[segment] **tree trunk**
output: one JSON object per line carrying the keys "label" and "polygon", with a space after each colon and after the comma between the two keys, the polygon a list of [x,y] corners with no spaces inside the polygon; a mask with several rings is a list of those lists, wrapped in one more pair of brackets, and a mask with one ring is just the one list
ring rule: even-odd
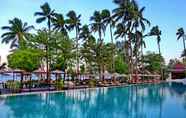
{"label": "tree trunk", "polygon": [[49,80],[49,65],[48,52],[48,45],[46,45],[46,50],[45,48],[46,52],[46,70],[47,78],[45,79]]}
{"label": "tree trunk", "polygon": [[133,53],[132,44],[131,43],[133,42],[129,41],[130,45],[130,63],[129,61],[130,67],[130,79],[132,79],[133,73]]}
{"label": "tree trunk", "polygon": [[112,30],[112,25],[110,23],[110,33],[112,46],[113,47],[112,50],[112,63],[111,70],[113,74],[115,71],[115,65],[114,52],[115,52],[114,47],[113,37]]}
{"label": "tree trunk", "polygon": [[183,40],[184,52],[186,48],[185,43],[185,36],[183,36]]}
{"label": "tree trunk", "polygon": [[79,79],[79,53],[78,50],[79,52],[78,48],[79,46],[78,45],[78,41],[79,31],[77,25],[76,27],[76,56],[77,66],[76,64],[77,68],[77,79]]}
{"label": "tree trunk", "polygon": [[[143,44],[141,44],[141,65],[142,71],[142,75],[144,75],[144,66],[143,63],[144,65],[143,60],[144,60],[143,53]],[[142,76],[142,79],[144,79],[144,76]]]}
{"label": "tree trunk", "polygon": [[49,45],[50,35],[51,28],[51,24],[50,20],[51,20],[49,16],[48,18],[48,28],[49,32],[48,37],[46,49],[46,54],[47,68],[47,80],[51,79],[50,78],[50,71],[49,67],[51,63],[51,58],[49,63],[49,53],[50,49]]}
{"label": "tree trunk", "polygon": [[124,37],[124,57],[125,57],[124,61],[128,64],[127,56],[128,52],[128,49],[125,47],[127,42],[126,38],[126,34]]}
{"label": "tree trunk", "polygon": [[23,72],[20,73],[21,78],[21,82],[20,80],[21,85],[21,89],[23,89]]}
{"label": "tree trunk", "polygon": [[98,42],[99,48],[100,48],[98,53],[99,55],[98,56],[100,59],[101,64],[100,62],[99,65],[99,73],[100,79],[101,79],[105,78],[101,75],[104,73],[102,73],[103,71],[102,68],[103,70],[102,65],[102,59],[101,55],[102,51],[102,42],[103,44],[102,39],[101,29],[99,27],[99,38]]}
{"label": "tree trunk", "polygon": [[161,79],[163,79],[163,72],[162,68],[161,55],[160,43],[158,43],[158,47],[160,59],[160,69]]}

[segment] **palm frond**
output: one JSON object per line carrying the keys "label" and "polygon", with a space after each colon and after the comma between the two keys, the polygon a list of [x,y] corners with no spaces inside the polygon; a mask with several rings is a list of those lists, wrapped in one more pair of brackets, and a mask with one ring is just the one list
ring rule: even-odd
{"label": "palm frond", "polygon": [[36,23],[41,23],[46,20],[46,17],[43,17],[36,19]]}
{"label": "palm frond", "polygon": [[42,12],[36,12],[35,11],[34,16],[44,16],[44,13]]}

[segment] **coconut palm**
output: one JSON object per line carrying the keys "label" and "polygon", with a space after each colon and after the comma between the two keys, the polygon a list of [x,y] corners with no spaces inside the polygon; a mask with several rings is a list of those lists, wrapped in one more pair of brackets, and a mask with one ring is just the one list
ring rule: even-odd
{"label": "coconut palm", "polygon": [[103,40],[102,35],[105,34],[106,26],[105,26],[102,14],[100,11],[95,11],[93,15],[93,16],[90,17],[90,21],[92,21],[91,28],[93,32],[98,32],[99,39],[98,41],[101,45],[103,42]]}
{"label": "coconut palm", "polygon": [[92,36],[91,32],[88,26],[89,25],[84,25],[81,29],[80,31],[79,38],[83,40],[84,41],[85,41]]}
{"label": "coconut palm", "polygon": [[184,50],[186,50],[185,41],[185,33],[183,28],[179,28],[177,31],[176,36],[177,34],[177,40],[180,40],[181,37],[183,41]]}
{"label": "coconut palm", "polygon": [[[161,39],[161,31],[158,26],[154,26],[150,31],[149,36],[156,36],[157,40],[158,49],[160,57],[161,57],[161,49],[160,45]],[[162,70],[162,66],[160,72],[161,72],[161,76],[163,77],[162,73],[163,74]],[[162,65],[161,61],[160,64],[161,65]],[[161,60],[161,59],[160,58],[160,60]]]}
{"label": "coconut palm", "polygon": [[67,23],[65,19],[64,18],[63,14],[54,14],[54,18],[52,19],[53,27],[54,25],[53,30],[62,32],[64,35],[67,35]]}
{"label": "coconut palm", "polygon": [[[139,44],[145,41],[143,41],[142,40],[144,39],[138,36],[140,36],[139,34],[143,33],[146,27],[146,23],[148,25],[150,25],[150,23],[147,19],[143,17],[143,13],[145,9],[145,7],[143,7],[140,9],[136,1],[134,0],[114,0],[114,3],[118,5],[118,7],[117,8],[113,10],[113,17],[117,23],[118,22],[122,24],[123,25],[119,25],[125,27],[125,32],[128,36],[128,40],[130,56],[130,65],[131,65],[129,69],[130,69],[131,73],[133,73],[133,65],[134,59],[135,59],[136,63],[135,65],[137,66],[138,59],[138,49],[140,48],[144,49],[141,47],[143,46]],[[137,57],[136,58],[132,58],[135,57]],[[136,70],[137,68],[136,66]],[[140,32],[142,33],[139,33]]]}
{"label": "coconut palm", "polygon": [[3,25],[2,30],[4,30],[8,31],[3,34],[2,34],[1,38],[2,36],[2,43],[11,43],[10,47],[12,48],[15,47],[24,48],[25,43],[25,39],[26,41],[28,34],[29,36],[29,31],[35,27],[31,26],[27,26],[29,25],[25,22],[22,22],[22,20],[17,18],[12,19],[14,20],[9,20],[9,22],[10,26],[4,26]]}
{"label": "coconut palm", "polygon": [[75,29],[76,37],[76,47],[77,53],[76,51],[76,56],[77,66],[76,64],[77,68],[77,72],[79,75],[79,48],[78,50],[79,46],[79,41],[78,43],[79,39],[79,37],[81,22],[80,21],[81,15],[77,15],[75,11],[72,10],[67,13],[68,20],[67,18],[68,30],[70,30],[70,31]]}
{"label": "coconut palm", "polygon": [[114,18],[116,22],[121,21],[126,22],[127,20],[128,15],[127,17],[128,14],[127,13],[129,9],[130,0],[114,0],[113,2],[117,5],[119,6],[113,10],[113,14],[114,12],[113,17]]}
{"label": "coconut palm", "polygon": [[112,64],[111,69],[113,73],[115,71],[114,67],[115,69],[114,65],[114,61],[115,63],[114,58],[114,54],[115,52],[113,47],[114,43],[113,38],[113,31],[112,31],[114,27],[115,23],[113,18],[109,10],[108,9],[104,9],[103,11],[102,9],[102,14],[104,22],[107,28],[107,26],[109,26],[110,34],[111,42],[113,50],[112,51]]}
{"label": "coconut palm", "polygon": [[[95,11],[93,15],[93,16],[90,17],[90,21],[92,21],[91,26],[92,31],[94,32],[98,32],[99,39],[98,40],[98,44],[99,50],[98,57],[101,57],[102,48],[103,44],[103,40],[102,35],[105,34],[106,27],[104,22],[103,15],[100,11]],[[103,68],[104,64],[103,66],[102,61],[101,59],[99,63],[98,66],[99,64],[99,70],[98,68],[99,72],[100,78],[102,78],[101,76],[101,72],[104,72],[104,66]]]}
{"label": "coconut palm", "polygon": [[161,31],[158,26],[154,26],[151,30],[149,34],[149,36],[156,36],[157,38],[157,43],[160,56],[161,54],[160,44],[161,40]]}
{"label": "coconut palm", "polygon": [[51,29],[51,21],[55,13],[54,14],[54,10],[52,10],[47,2],[45,3],[41,6],[40,5],[41,11],[42,12],[35,12],[34,16],[39,16],[36,20],[37,23],[41,23],[47,20],[47,24],[49,32]]}
{"label": "coconut palm", "polygon": [[134,0],[130,1],[132,0],[114,0],[114,3],[119,6],[117,8],[113,10],[113,17],[115,20],[115,22],[118,22],[122,24],[123,25],[119,25],[125,27],[125,29],[126,29],[124,33],[121,34],[124,34],[125,32],[125,36],[127,33],[128,37],[127,44],[128,44],[128,48],[130,53],[129,54],[130,59],[129,60],[129,65],[130,65],[129,67],[130,73],[133,73],[133,53],[132,42],[133,36],[134,36],[132,32],[134,28],[133,26],[134,20],[136,17],[138,13],[136,10],[136,6],[137,6],[135,1]]}
{"label": "coconut palm", "polygon": [[141,52],[143,56],[143,47],[145,47],[145,43],[143,39],[144,39],[143,32],[145,31],[146,27],[146,25],[150,26],[150,21],[145,18],[144,19],[143,13],[145,9],[145,7],[142,7],[140,10],[137,5],[138,4],[134,4],[136,9],[136,17],[135,15],[134,20],[133,27],[135,28],[136,40],[134,43],[136,43],[135,46],[136,44],[137,48],[141,48]]}
{"label": "coconut palm", "polygon": [[128,60],[126,59],[130,59],[128,57],[128,46],[129,46],[128,42],[126,38],[127,34],[127,31],[125,25],[121,23],[120,23],[116,25],[116,31],[114,33],[116,39],[120,38],[124,38],[124,43],[123,41],[122,46],[124,56],[124,60],[127,64]]}
{"label": "coconut palm", "polygon": [[[51,40],[50,39],[51,24],[51,21],[54,15],[54,10],[52,10],[47,2],[45,3],[41,6],[40,5],[41,11],[42,12],[35,12],[34,16],[39,16],[36,20],[37,23],[41,23],[45,21],[47,21],[47,24],[49,32],[49,38],[48,36],[49,39],[47,41]],[[49,62],[49,51],[50,47],[48,46],[47,45],[47,49],[46,53],[48,53],[46,55],[47,59],[46,57],[47,71],[47,81],[49,78],[49,72],[50,74],[49,70],[50,72],[49,65],[50,65]]]}
{"label": "coconut palm", "polygon": [[139,27],[143,33],[144,32],[146,28],[146,25],[150,26],[150,24],[151,24],[149,20],[144,17],[143,13],[145,9],[145,7],[142,7],[140,10],[137,5],[136,3],[135,10],[136,13],[133,14],[136,14],[132,17],[134,17],[134,21],[133,26],[135,29],[136,31]]}

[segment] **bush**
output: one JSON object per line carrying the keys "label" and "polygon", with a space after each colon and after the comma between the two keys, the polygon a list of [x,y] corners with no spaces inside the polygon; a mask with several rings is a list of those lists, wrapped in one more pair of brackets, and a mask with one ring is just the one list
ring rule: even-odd
{"label": "bush", "polygon": [[88,81],[88,86],[93,88],[94,87],[96,86],[96,80],[94,79],[92,79]]}
{"label": "bush", "polygon": [[22,84],[18,81],[7,81],[6,85],[8,86],[6,87],[14,92],[19,92],[21,85]]}
{"label": "bush", "polygon": [[60,79],[61,80],[57,80],[55,84],[56,89],[58,90],[62,90],[64,87],[64,81]]}
{"label": "bush", "polygon": [[115,65],[115,71],[120,74],[127,74],[128,72],[128,66],[123,60],[122,56],[118,56],[117,58],[116,56]]}

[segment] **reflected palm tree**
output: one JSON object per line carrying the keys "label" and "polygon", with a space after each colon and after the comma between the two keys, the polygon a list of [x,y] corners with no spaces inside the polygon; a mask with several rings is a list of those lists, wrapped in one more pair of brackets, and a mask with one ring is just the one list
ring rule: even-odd
{"label": "reflected palm tree", "polygon": [[[8,106],[12,111],[15,118],[33,117],[44,117],[48,118],[52,117],[59,118],[63,117],[68,118],[88,118],[86,117],[95,118],[124,118],[122,117],[129,118],[149,118],[154,117],[161,118],[163,111],[163,104],[166,99],[167,93],[166,89],[170,89],[168,85],[160,84],[162,85],[145,85],[135,86],[116,88],[104,88],[89,90],[74,90],[62,93],[54,93],[37,95],[25,96],[8,97],[5,101],[4,105]],[[151,111],[158,111],[152,114]]]}

